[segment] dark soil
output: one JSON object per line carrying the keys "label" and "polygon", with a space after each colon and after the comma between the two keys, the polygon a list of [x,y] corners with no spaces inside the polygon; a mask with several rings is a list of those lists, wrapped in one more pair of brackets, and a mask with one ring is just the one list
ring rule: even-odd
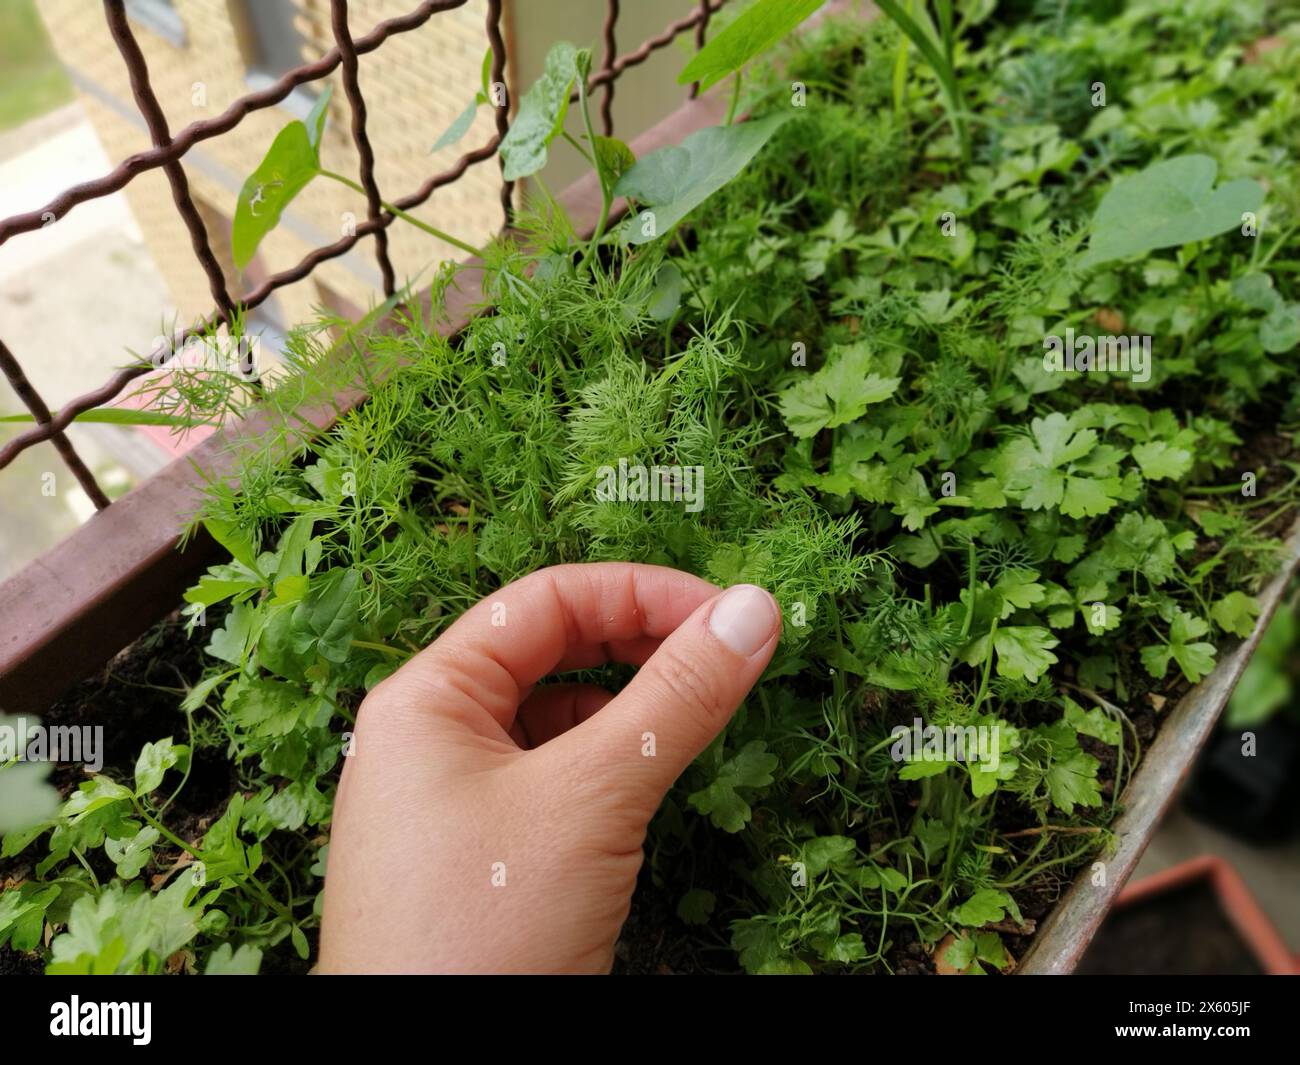
{"label": "dark soil", "polygon": [[1224,914],[1209,884],[1200,881],[1116,911],[1106,919],[1080,964],[1076,973],[1088,975],[1262,975],[1261,969]]}
{"label": "dark soil", "polygon": [[737,974],[741,972],[734,952],[722,938],[710,949],[701,945],[701,929],[688,927],[670,906],[667,892],[654,888],[644,867],[616,948],[613,975],[672,975]]}
{"label": "dark soil", "polygon": [[37,953],[21,953],[13,951],[6,947],[0,949],[0,976],[12,976],[42,975],[44,971],[44,965]]}
{"label": "dark soil", "polygon": [[[207,626],[189,637],[178,615],[172,614],[112,659],[103,671],[78,683],[40,716],[45,726],[90,724],[104,727],[103,771],[115,777],[131,776],[142,745],[170,736],[183,743],[186,721],[178,705],[185,686],[200,678],[204,665],[203,649],[213,626],[222,624],[221,618],[210,612]],[[233,775],[224,759],[218,759],[225,768],[219,771],[199,758],[183,797],[189,805],[207,799],[222,807],[231,793]],[[59,764],[54,769],[50,779],[62,792],[69,792],[88,775],[78,765]]]}

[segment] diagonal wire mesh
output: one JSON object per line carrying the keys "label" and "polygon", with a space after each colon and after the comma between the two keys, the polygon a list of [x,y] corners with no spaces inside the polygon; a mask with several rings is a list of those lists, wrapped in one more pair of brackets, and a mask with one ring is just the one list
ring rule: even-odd
{"label": "diagonal wire mesh", "polygon": [[[319,264],[343,255],[368,236],[375,237],[375,254],[386,296],[395,291],[395,275],[388,251],[386,230],[396,216],[384,208],[375,176],[375,155],[366,130],[367,106],[359,84],[359,58],[379,48],[388,38],[420,28],[435,15],[463,6],[468,0],[425,0],[406,14],[378,23],[371,32],[354,40],[348,27],[348,0],[330,0],[330,14],[335,46],[316,60],[288,71],[269,87],[239,98],[216,118],[192,123],[173,136],[151,83],[148,66],[130,25],[124,0],[102,0],[108,28],[127,69],[135,101],[154,147],[127,158],[102,177],[65,189],[41,208],[0,220],[0,244],[61,219],[78,206],[117,192],[142,173],[162,168],[197,259],[206,275],[216,309],[203,321],[164,341],[172,350],[154,351],[149,359],[116,371],[100,387],[76,397],[54,413],[32,384],[14,353],[0,339],[0,369],[36,424],[0,446],[0,470],[35,445],[50,440],[61,459],[98,509],[108,507],[109,500],[65,433],[78,416],[115,400],[130,382],[146,374],[189,340],[232,322],[239,313],[256,308],[280,288],[305,279]],[[296,87],[326,78],[339,68],[351,113],[351,135],[359,157],[361,185],[367,198],[368,217],[340,240],[312,251],[293,267],[271,275],[238,298],[233,297],[189,187],[181,159],[195,145],[230,131],[250,113],[280,104]],[[616,78],[693,28],[697,47],[702,46],[709,19],[727,0],[701,0],[695,10],[627,54],[617,56],[616,33],[620,12],[620,0],[606,0],[601,68],[589,78],[589,89],[603,89],[600,113],[604,135],[613,135],[612,103]],[[464,154],[453,166],[428,178],[417,190],[392,201],[400,211],[409,211],[461,177],[469,167],[495,156],[508,130],[511,95],[507,89],[503,106],[495,107],[495,134],[485,145]],[[503,0],[488,0],[485,33],[492,50],[491,78],[493,85],[507,85],[508,58],[502,26]],[[513,222],[513,183],[502,179],[501,202],[506,228]]]}

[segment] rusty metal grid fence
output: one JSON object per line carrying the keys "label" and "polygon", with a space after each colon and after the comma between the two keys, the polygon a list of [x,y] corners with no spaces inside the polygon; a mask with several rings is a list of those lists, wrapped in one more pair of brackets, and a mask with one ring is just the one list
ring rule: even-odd
{"label": "rusty metal grid fence", "polygon": [[[22,234],[40,230],[81,204],[116,193],[141,173],[162,168],[208,284],[216,308],[206,319],[168,341],[174,348],[231,322],[237,313],[257,307],[278,289],[305,279],[320,263],[341,256],[371,235],[386,297],[394,294],[395,276],[388,252],[386,228],[396,216],[383,209],[375,174],[375,157],[366,129],[366,104],[358,83],[359,57],[379,48],[388,38],[420,28],[436,14],[463,6],[469,0],[425,0],[408,13],[382,22],[366,35],[355,39],[349,31],[347,0],[330,0],[334,47],[316,60],[290,70],[269,87],[242,97],[214,119],[192,123],[173,136],[150,80],[150,74],[122,0],[102,0],[108,27],[127,69],[135,101],[154,147],[126,158],[105,176],[66,189],[41,208],[0,220],[0,244]],[[275,106],[300,85],[329,77],[338,67],[351,114],[351,136],[359,158],[360,182],[366,194],[368,215],[348,236],[312,251],[291,268],[273,274],[241,296],[233,296],[189,187],[181,159],[196,144],[230,131],[250,112]],[[0,470],[24,451],[48,439],[98,510],[109,506],[110,501],[66,434],[67,427],[81,414],[114,401],[131,381],[148,373],[158,364],[155,351],[150,360],[120,369],[99,387],[74,398],[54,414],[29,380],[17,358],[0,337],[0,369],[37,424],[0,447]],[[613,135],[612,104],[617,77],[692,28],[697,49],[703,45],[710,18],[727,0],[701,0],[695,10],[630,52],[619,55],[615,44],[621,0],[607,0],[601,65],[588,80],[589,91],[601,90],[600,118],[604,136]],[[507,105],[495,108],[496,130],[489,142],[462,155],[453,166],[428,178],[418,189],[392,202],[404,212],[425,203],[435,191],[458,180],[469,167],[494,157],[507,131],[513,93],[507,88]],[[491,82],[507,84],[507,58],[502,26],[502,0],[488,0],[485,32],[492,49]],[[507,230],[512,222],[513,186],[502,178],[501,203]],[[690,98],[698,96],[698,84],[690,87]]]}

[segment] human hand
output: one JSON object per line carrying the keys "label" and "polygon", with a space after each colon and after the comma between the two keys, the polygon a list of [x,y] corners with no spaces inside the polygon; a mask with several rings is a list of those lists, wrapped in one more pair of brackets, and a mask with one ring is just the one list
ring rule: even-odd
{"label": "human hand", "polygon": [[[637,877],[647,824],[675,779],[723,728],[771,658],[780,632],[780,610],[771,595],[748,584],[722,591],[701,579],[667,568],[619,562],[550,567],[520,579],[475,605],[434,642],[370,692],[361,708],[335,805],[325,892],[319,972],[608,972]],[[593,685],[536,684],[548,674],[593,667],[613,659],[642,667],[617,697]]]}

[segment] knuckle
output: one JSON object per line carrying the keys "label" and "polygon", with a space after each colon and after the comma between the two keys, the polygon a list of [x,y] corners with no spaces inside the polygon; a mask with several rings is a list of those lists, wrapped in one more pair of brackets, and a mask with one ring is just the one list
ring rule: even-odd
{"label": "knuckle", "polygon": [[663,676],[668,695],[702,718],[710,723],[724,715],[725,709],[715,677],[700,657],[671,650],[663,664]]}

